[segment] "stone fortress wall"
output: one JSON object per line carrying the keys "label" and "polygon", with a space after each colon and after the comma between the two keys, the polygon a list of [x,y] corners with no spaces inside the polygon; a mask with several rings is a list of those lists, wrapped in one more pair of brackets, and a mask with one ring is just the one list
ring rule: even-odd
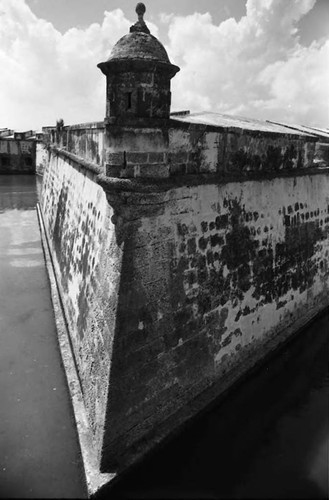
{"label": "stone fortress wall", "polygon": [[[156,60],[162,53],[151,36],[144,30],[131,32],[136,49],[136,35],[144,49],[140,56],[134,52],[141,92],[131,95],[131,68],[127,63],[124,49],[130,39],[128,34],[108,62],[98,65],[107,76],[107,115],[104,123],[64,127],[59,134],[50,135],[43,177],[41,208],[64,308],[87,415],[100,472],[120,472],[201,410],[280,344],[296,333],[320,311],[328,306],[329,264],[329,198],[328,131],[289,126],[210,113],[162,115],[168,111],[168,81],[177,70],[166,59]],[[155,93],[149,72],[162,71],[163,92]],[[119,106],[113,107],[114,94],[121,88],[128,67],[130,76]],[[111,78],[118,72],[118,80]]]}
{"label": "stone fortress wall", "polygon": [[[167,151],[157,153],[168,176],[158,178],[139,175],[144,165],[154,169],[154,151],[126,151],[126,167],[135,177],[110,177],[105,174],[114,166],[94,163],[74,146],[73,152],[53,143],[43,179],[42,211],[51,243],[58,280],[62,291],[73,345],[87,410],[104,468],[114,469],[129,462],[132,445],[157,432],[160,423],[170,431],[170,417],[193,401],[201,393],[216,385],[220,391],[328,304],[328,238],[329,216],[328,166],[319,167],[314,161],[318,136],[284,131],[246,130],[237,120],[235,129],[191,124],[176,119],[169,122]],[[103,150],[101,156],[113,159],[113,153]],[[125,131],[137,136],[138,130]]]}

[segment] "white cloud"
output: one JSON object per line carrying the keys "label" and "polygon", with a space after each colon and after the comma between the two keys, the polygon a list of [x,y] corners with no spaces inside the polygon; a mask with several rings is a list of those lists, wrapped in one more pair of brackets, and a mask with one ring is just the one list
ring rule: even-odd
{"label": "white cloud", "polygon": [[[107,59],[112,47],[120,37],[127,33],[132,22],[126,19],[120,9],[105,13],[102,24],[95,23],[84,29],[73,28],[62,34],[50,23],[36,17],[23,0],[0,0],[0,125],[18,129],[37,128],[49,124],[55,124],[58,118],[63,117],[66,123],[77,123],[103,119],[105,114],[105,78],[97,67],[98,63]],[[154,32],[158,29],[150,23]]]}
{"label": "white cloud", "polygon": [[181,66],[181,71],[173,81],[173,108],[178,109],[190,109],[195,111],[208,108],[215,111],[268,119],[327,126],[329,121],[329,41],[315,42],[307,48],[300,45],[296,24],[314,5],[317,0],[247,0],[246,15],[238,22],[231,18],[223,22],[218,26],[214,25],[209,14],[195,14],[185,17],[173,17],[169,29],[169,40],[168,51],[174,62]]}
{"label": "white cloud", "polygon": [[[231,18],[216,26],[209,14],[195,14],[185,17],[162,14],[162,21],[166,21],[169,36],[168,53],[173,62],[182,69],[172,81],[173,109],[212,110],[270,119],[292,121],[328,126],[329,42],[324,40],[305,48],[300,45],[295,23],[313,7],[316,0],[247,0],[247,15],[238,22]],[[62,116],[67,124],[103,119],[105,111],[105,78],[95,65],[107,58],[112,47],[120,37],[127,33],[131,24],[120,9],[105,13],[101,24],[95,23],[86,28],[73,28],[62,34],[50,23],[36,17],[23,0],[0,0],[0,125],[20,129],[52,124]],[[148,21],[152,34],[157,35],[157,27]]]}
{"label": "white cloud", "polygon": [[159,16],[159,18],[162,23],[169,24],[172,19],[173,19],[174,15],[173,13],[168,14],[166,13],[160,13]]}

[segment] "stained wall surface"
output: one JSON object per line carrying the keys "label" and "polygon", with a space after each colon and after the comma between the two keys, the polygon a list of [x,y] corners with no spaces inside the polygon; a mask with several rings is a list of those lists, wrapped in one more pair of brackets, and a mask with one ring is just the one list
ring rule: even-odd
{"label": "stained wall surface", "polygon": [[218,115],[214,113],[205,114],[204,123],[202,121],[202,117],[189,115],[171,121],[171,125],[168,132],[169,140],[169,153],[170,175],[217,173],[227,173],[236,174],[240,177],[251,172],[267,174],[293,169],[310,167],[312,165],[317,138],[312,134],[290,129],[283,126],[254,121],[246,123],[238,119],[225,120],[225,115]]}
{"label": "stained wall surface", "polygon": [[115,229],[111,221],[113,211],[107,203],[104,191],[94,180],[94,174],[79,166],[54,154],[50,154],[50,160],[44,172],[41,200],[43,215],[51,247],[54,265],[66,314],[75,359],[89,421],[96,443],[101,440],[109,377],[120,274],[121,250],[117,245]]}
{"label": "stained wall surface", "polygon": [[65,127],[59,138],[62,146],[72,153],[80,156],[91,162],[99,165],[103,165],[105,160],[104,143],[104,126],[103,122],[97,122],[88,124]]}
{"label": "stained wall surface", "polygon": [[[114,449],[124,463],[127,448],[137,441],[142,441],[148,431],[151,440],[157,425],[213,384],[223,381],[223,387],[284,340],[328,304],[329,254],[329,179],[327,175],[306,175],[293,177],[176,188],[164,193],[127,195],[125,207],[121,213],[121,221],[125,220],[125,251],[122,262],[120,295],[117,313],[118,334],[115,340],[110,392],[111,405],[107,408],[109,425],[105,435],[106,457]],[[109,201],[114,201],[113,195],[108,195]]]}
{"label": "stained wall surface", "polygon": [[46,144],[42,141],[37,141],[36,144],[36,173],[42,176],[47,166],[49,159],[49,152]]}
{"label": "stained wall surface", "polygon": [[[154,137],[154,130],[145,128],[140,140],[125,142],[124,138],[136,136],[136,130],[125,129],[121,138],[107,130],[104,144],[116,144],[118,151],[105,151],[105,158],[113,160],[113,178],[100,174],[101,170],[86,168],[83,150],[76,149],[73,156],[56,147],[51,150],[43,181],[42,208],[49,236],[88,414],[103,472],[122,470],[198,411],[328,304],[329,201],[327,168],[314,168],[315,137],[284,131],[253,131],[216,129],[200,124],[174,125],[172,121],[152,150],[140,149]],[[161,180],[152,177],[159,167]]]}

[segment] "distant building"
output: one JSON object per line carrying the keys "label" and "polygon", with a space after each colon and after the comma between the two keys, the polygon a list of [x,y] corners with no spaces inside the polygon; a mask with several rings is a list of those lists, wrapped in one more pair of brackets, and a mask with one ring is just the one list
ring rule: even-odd
{"label": "distant building", "polygon": [[36,170],[36,149],[37,141],[43,139],[43,134],[37,133],[31,130],[27,131],[19,132],[6,128],[0,128],[0,174],[34,174]]}

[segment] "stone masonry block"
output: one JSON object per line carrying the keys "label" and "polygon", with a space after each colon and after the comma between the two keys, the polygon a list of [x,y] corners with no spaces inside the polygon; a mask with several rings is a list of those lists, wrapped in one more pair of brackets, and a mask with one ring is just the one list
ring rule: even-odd
{"label": "stone masonry block", "polygon": [[186,163],[188,160],[188,153],[186,152],[177,152],[173,153],[170,153],[170,157],[169,155],[170,161],[172,163]]}
{"label": "stone masonry block", "polygon": [[127,165],[126,168],[121,171],[121,177],[134,177],[135,167],[134,165]]}
{"label": "stone masonry block", "polygon": [[170,167],[170,175],[173,176],[178,175],[182,175],[186,173],[186,165],[184,164],[171,164]]}
{"label": "stone masonry block", "polygon": [[191,174],[196,174],[198,173],[200,169],[198,163],[196,162],[188,162],[186,166],[186,173]]}
{"label": "stone masonry block", "polygon": [[126,155],[126,160],[128,164],[143,164],[148,162],[148,153],[142,152],[127,152]]}
{"label": "stone masonry block", "polygon": [[149,152],[148,162],[151,163],[161,163],[165,161],[165,154],[162,152],[151,152],[150,154]]}
{"label": "stone masonry block", "polygon": [[106,164],[106,176],[111,177],[119,177],[122,170],[122,166],[118,165],[114,165]]}
{"label": "stone masonry block", "polygon": [[145,164],[141,165],[137,165],[135,168],[135,177],[158,178],[165,178],[169,177],[169,167],[168,165],[160,164]]}
{"label": "stone masonry block", "polygon": [[125,160],[124,156],[124,152],[107,152],[106,155],[106,162],[112,165],[123,165]]}

